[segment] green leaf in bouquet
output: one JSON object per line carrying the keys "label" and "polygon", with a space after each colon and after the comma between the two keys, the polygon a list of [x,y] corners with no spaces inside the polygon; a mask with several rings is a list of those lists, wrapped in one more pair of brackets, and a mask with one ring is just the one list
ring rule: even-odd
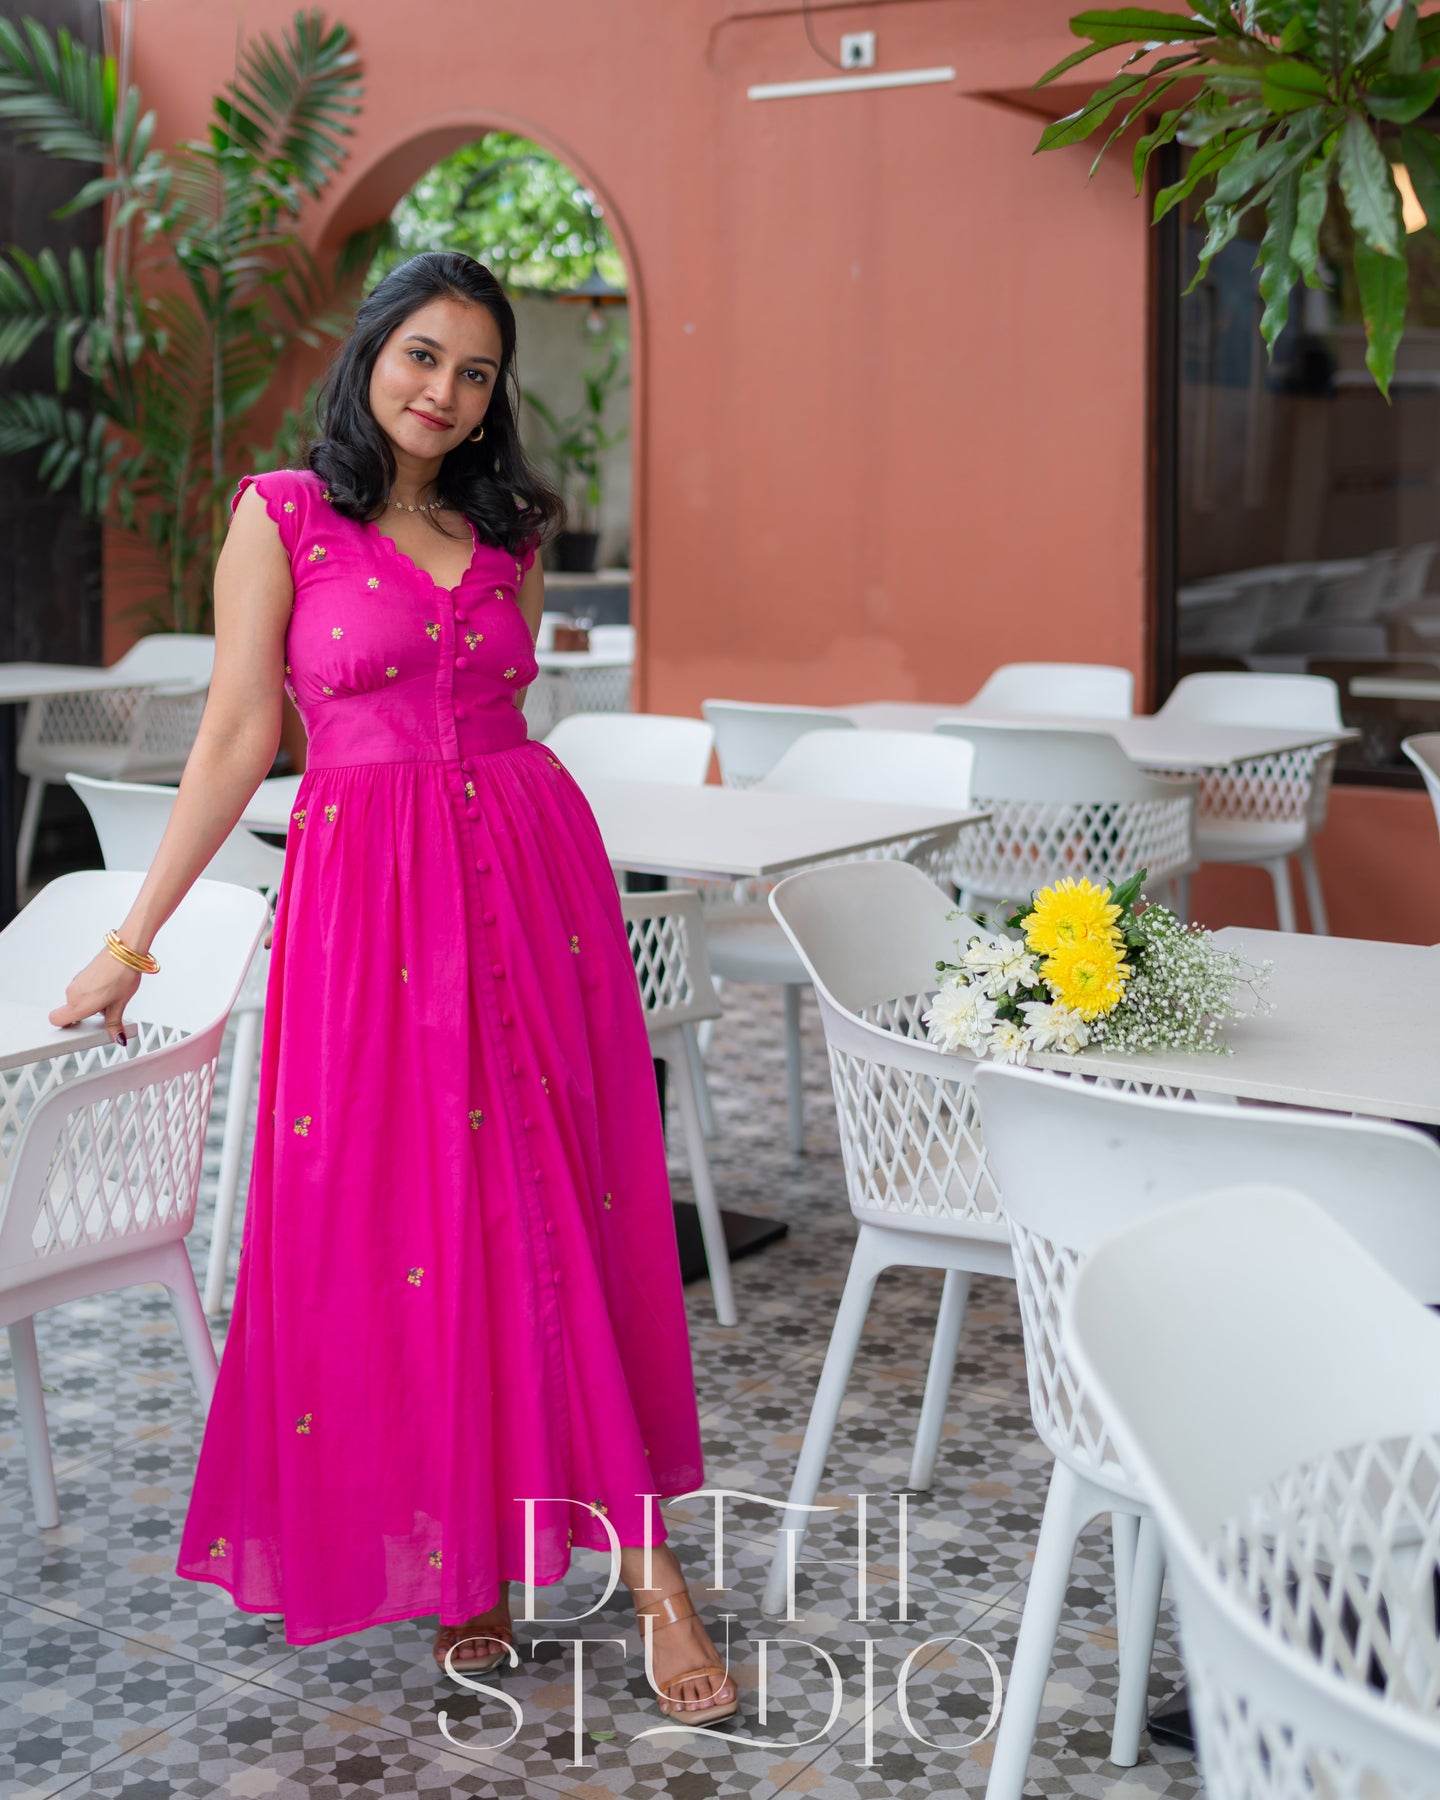
{"label": "green leaf in bouquet", "polygon": [[1142,890],[1147,870],[1141,869],[1123,882],[1111,893],[1111,903],[1121,908],[1122,913],[1131,909]]}

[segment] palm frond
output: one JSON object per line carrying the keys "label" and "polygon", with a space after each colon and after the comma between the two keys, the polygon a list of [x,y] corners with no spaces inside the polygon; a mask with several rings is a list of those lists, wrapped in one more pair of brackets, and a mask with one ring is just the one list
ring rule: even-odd
{"label": "palm frond", "polygon": [[349,122],[358,112],[362,90],[358,60],[347,27],[338,24],[326,30],[320,11],[297,12],[280,45],[264,33],[247,44],[236,80],[227,96],[217,97],[214,108],[220,134],[271,169],[271,177],[283,187],[293,185],[312,198],[319,195],[349,153],[345,141],[354,131]]}
{"label": "palm frond", "polygon": [[114,135],[114,104],[113,63],[76,42],[65,29],[53,38],[36,20],[0,20],[0,117],[12,125],[24,146],[63,160],[104,163],[111,153]]}

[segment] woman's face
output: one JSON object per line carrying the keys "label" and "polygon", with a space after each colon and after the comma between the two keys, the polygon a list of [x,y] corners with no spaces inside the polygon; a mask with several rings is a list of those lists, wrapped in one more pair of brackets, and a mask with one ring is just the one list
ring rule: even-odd
{"label": "woman's face", "polygon": [[487,307],[447,297],[419,307],[391,333],[376,358],[368,390],[371,413],[397,452],[419,461],[436,461],[469,436],[483,421],[498,377],[502,350],[500,329]]}

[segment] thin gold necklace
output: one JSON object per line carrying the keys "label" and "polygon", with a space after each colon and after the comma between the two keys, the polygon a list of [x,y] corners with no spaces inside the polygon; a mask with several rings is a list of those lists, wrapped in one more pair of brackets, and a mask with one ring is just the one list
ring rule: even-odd
{"label": "thin gold necklace", "polygon": [[404,510],[411,513],[423,512],[429,514],[445,509],[446,503],[441,499],[428,503],[409,503],[396,499],[390,503],[396,510]]}

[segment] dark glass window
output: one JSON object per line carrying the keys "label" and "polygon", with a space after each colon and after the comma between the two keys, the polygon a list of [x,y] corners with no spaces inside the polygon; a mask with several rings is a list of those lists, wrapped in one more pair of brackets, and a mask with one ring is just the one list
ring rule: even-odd
{"label": "dark glass window", "polygon": [[1185,296],[1204,233],[1193,209],[1161,237],[1160,328],[1162,394],[1161,617],[1156,636],[1160,695],[1190,671],[1216,669],[1318,673],[1337,681],[1344,716],[1362,735],[1341,751],[1341,777],[1384,783],[1420,779],[1398,746],[1411,733],[1440,729],[1440,267],[1435,238],[1422,226],[1406,235],[1413,305],[1388,405],[1364,367],[1365,336],[1342,239],[1332,244],[1331,278],[1323,291],[1296,285],[1289,324],[1269,361],[1258,330],[1261,306],[1255,261],[1260,222],[1218,256],[1205,282]]}

